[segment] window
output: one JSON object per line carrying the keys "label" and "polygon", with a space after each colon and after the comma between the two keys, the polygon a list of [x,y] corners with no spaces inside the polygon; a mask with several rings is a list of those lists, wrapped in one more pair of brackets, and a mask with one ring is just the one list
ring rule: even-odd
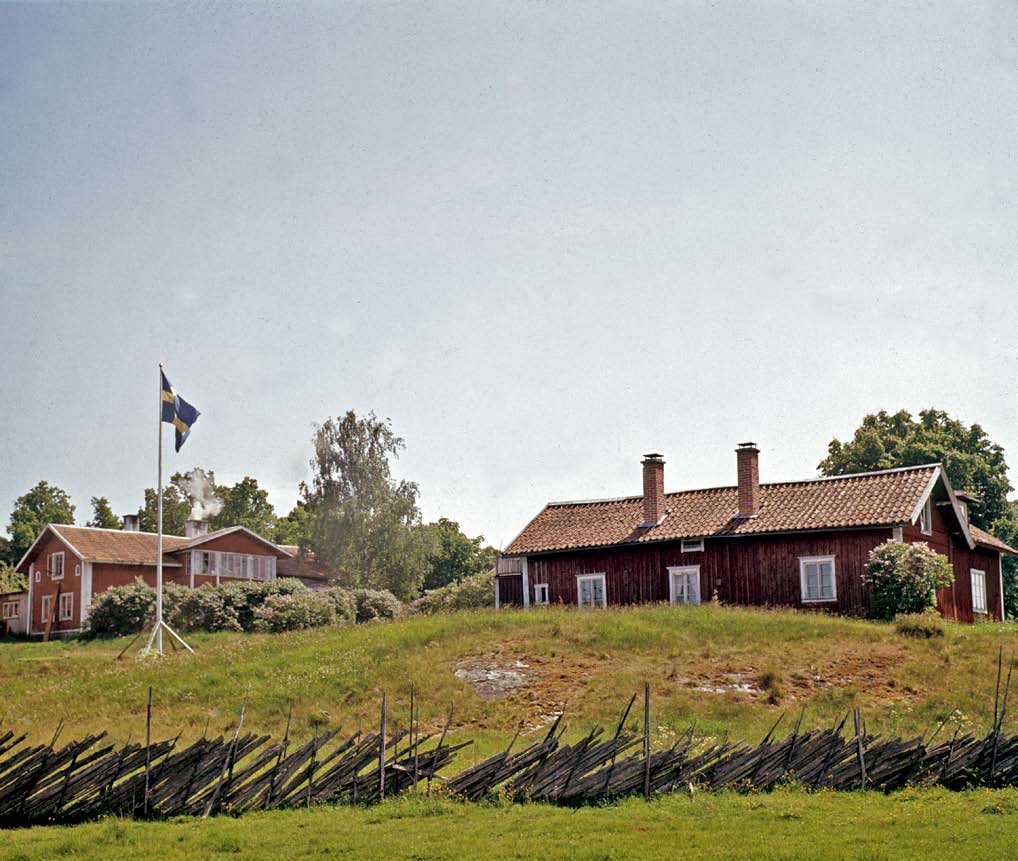
{"label": "window", "polygon": [[836,600],[835,561],[835,556],[820,556],[816,557],[800,557],[801,594],[803,602],[820,602]]}
{"label": "window", "polygon": [[11,619],[20,617],[20,604],[17,602],[6,602],[3,607],[3,620]]}
{"label": "window", "polygon": [[687,566],[683,567],[668,567],[669,580],[670,603],[674,605],[679,604],[700,604],[700,566]]}
{"label": "window", "polygon": [[704,549],[704,539],[684,539],[681,543],[681,550],[683,553],[692,552],[702,552]]}
{"label": "window", "polygon": [[35,573],[35,582],[37,583],[41,582],[41,570],[37,570],[33,573]]}
{"label": "window", "polygon": [[81,565],[76,563],[75,568],[75,575],[76,577],[80,577],[81,573]]}
{"label": "window", "polygon": [[59,620],[65,621],[73,619],[74,593],[62,593],[59,598]]}
{"label": "window", "polygon": [[534,601],[535,605],[547,605],[549,602],[549,588],[547,584],[536,584],[534,588],[535,590],[535,597]]}
{"label": "window", "polygon": [[984,571],[972,569],[970,571],[971,582],[972,604],[973,612],[984,614],[988,613],[986,589],[986,576]]}
{"label": "window", "polygon": [[928,498],[920,512],[919,521],[920,529],[922,533],[928,535],[932,534],[931,503],[931,498]]}
{"label": "window", "polygon": [[48,559],[48,571],[51,579],[56,580],[63,579],[64,573],[64,552],[61,551],[50,555]]}
{"label": "window", "polygon": [[52,618],[52,608],[53,596],[47,595],[42,597],[41,602],[41,621],[45,623]]}
{"label": "window", "polygon": [[605,576],[602,572],[597,574],[577,575],[578,607],[606,607],[606,599]]}

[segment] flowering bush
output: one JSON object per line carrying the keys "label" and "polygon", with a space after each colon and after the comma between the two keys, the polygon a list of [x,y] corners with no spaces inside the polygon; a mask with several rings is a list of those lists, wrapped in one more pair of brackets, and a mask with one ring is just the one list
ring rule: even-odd
{"label": "flowering bush", "polygon": [[97,596],[92,603],[88,619],[89,632],[93,634],[108,634],[118,636],[137,633],[142,630],[147,621],[155,616],[155,591],[138,578],[134,583],[109,589]]}
{"label": "flowering bush", "polygon": [[173,584],[165,588],[164,603],[164,616],[172,628],[184,631],[243,631],[236,609],[228,599],[229,595],[224,587],[216,587],[206,584],[194,589]]}
{"label": "flowering bush", "polygon": [[936,589],[951,585],[954,579],[948,559],[922,542],[911,544],[888,541],[872,549],[862,581],[871,589],[871,612],[874,617],[889,620],[900,614],[922,613],[936,605]]}
{"label": "flowering bush", "polygon": [[353,592],[340,587],[333,587],[317,593],[327,596],[333,603],[338,623],[354,623],[357,619],[357,604]]}
{"label": "flowering bush", "polygon": [[427,592],[413,604],[415,610],[428,614],[437,612],[490,607],[494,607],[494,575],[492,570],[466,577],[461,580]]}
{"label": "flowering bush", "polygon": [[358,589],[353,591],[353,596],[356,603],[356,622],[363,622],[396,618],[401,615],[403,608],[401,602],[390,592],[381,590]]}
{"label": "flowering bush", "polygon": [[305,589],[304,592],[270,595],[254,612],[254,630],[275,633],[323,626],[335,623],[336,619],[335,605],[330,595]]}

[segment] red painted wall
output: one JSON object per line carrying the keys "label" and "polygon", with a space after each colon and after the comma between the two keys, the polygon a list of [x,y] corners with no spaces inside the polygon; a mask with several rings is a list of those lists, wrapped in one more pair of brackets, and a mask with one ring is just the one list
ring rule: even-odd
{"label": "red painted wall", "polygon": [[[31,629],[34,634],[42,634],[45,629],[45,621],[42,615],[42,597],[48,595],[53,596],[53,621],[50,634],[80,629],[81,599],[81,589],[83,564],[67,544],[52,531],[36,546],[32,557],[25,561],[34,566],[36,573],[32,574],[31,593],[32,597],[31,616]],[[73,617],[69,620],[59,621],[58,593],[70,593],[74,595]],[[49,556],[60,551],[64,551],[64,575],[62,580],[51,580],[49,573]]]}

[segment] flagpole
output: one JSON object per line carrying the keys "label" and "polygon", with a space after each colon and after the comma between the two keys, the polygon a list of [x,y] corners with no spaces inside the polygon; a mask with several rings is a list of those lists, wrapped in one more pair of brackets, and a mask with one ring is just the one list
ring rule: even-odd
{"label": "flagpole", "polygon": [[158,527],[157,536],[156,607],[156,654],[163,655],[163,648],[162,628],[163,624],[162,610],[163,598],[162,572],[163,564],[163,509],[162,482],[163,400],[163,364],[159,362],[159,376],[158,455],[157,510]]}

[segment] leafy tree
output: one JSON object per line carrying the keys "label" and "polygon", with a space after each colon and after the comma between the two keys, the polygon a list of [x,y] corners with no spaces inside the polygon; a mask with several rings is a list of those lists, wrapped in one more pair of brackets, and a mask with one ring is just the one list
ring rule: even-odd
{"label": "leafy tree", "polygon": [[[1006,618],[1013,619],[1018,618],[1018,557],[1006,555],[1003,558],[1003,571],[1004,607]],[[997,520],[993,527],[992,533],[1011,546],[1018,548],[1018,500],[1012,500],[1007,503],[1007,508],[1003,516]]]}
{"label": "leafy tree", "polygon": [[[190,515],[192,504],[185,494],[172,484],[163,487],[163,534],[180,536],[184,535],[185,523]],[[139,510],[139,529],[146,532],[156,532],[158,528],[158,497],[155,488],[146,488],[144,492],[144,505]]]}
{"label": "leafy tree", "polygon": [[426,573],[423,586],[425,590],[436,589],[481,573],[494,564],[497,552],[494,548],[483,546],[484,536],[470,538],[463,534],[458,523],[441,517],[437,522],[427,524],[421,528],[430,533],[430,551],[428,557],[429,568]]}
{"label": "leafy tree", "polygon": [[114,514],[106,497],[97,497],[93,496],[91,499],[91,504],[93,512],[93,516],[86,524],[86,526],[110,529],[122,529],[122,522],[121,518]]}
{"label": "leafy tree", "polygon": [[889,620],[900,614],[921,613],[936,606],[936,589],[952,585],[954,578],[949,560],[929,547],[925,542],[905,543],[890,540],[876,547],[870,552],[863,581],[871,590],[871,612],[874,617]]}
{"label": "leafy tree", "polygon": [[13,559],[13,554],[10,541],[6,537],[0,536],[0,563],[5,563],[11,565],[15,564],[18,560]]}
{"label": "leafy tree", "polygon": [[427,568],[427,536],[420,527],[417,483],[392,479],[389,458],[396,458],[406,443],[394,433],[387,420],[380,420],[372,413],[360,420],[352,409],[343,416],[328,420],[314,431],[311,485],[302,482],[303,501],[311,517],[307,543],[319,561],[335,574],[342,585],[389,590],[402,600],[417,596]]}
{"label": "leafy tree", "polygon": [[277,519],[271,539],[278,544],[303,547],[308,547],[311,517],[307,508],[303,501],[298,501],[294,508],[285,516]]}
{"label": "leafy tree", "polygon": [[266,538],[271,538],[274,533],[277,519],[273,507],[269,501],[267,491],[259,487],[256,479],[246,476],[231,487],[217,486],[217,494],[222,503],[222,509],[210,519],[210,528],[217,529],[233,526],[243,526]]}
{"label": "leafy tree", "polygon": [[69,495],[63,490],[43,480],[25,494],[17,499],[10,517],[8,532],[11,537],[10,544],[10,554],[15,561],[19,561],[48,523],[73,524],[75,507],[70,501]]}
{"label": "leafy tree", "polygon": [[1002,447],[990,440],[978,423],[967,426],[941,410],[927,409],[920,412],[918,422],[905,410],[892,414],[882,411],[865,417],[849,442],[833,439],[828,446],[828,455],[817,467],[823,475],[837,475],[938,462],[943,463],[950,481],[955,489],[969,491],[983,501],[970,507],[970,520],[978,527],[989,530],[1007,511],[1006,495],[1011,489]]}
{"label": "leafy tree", "polygon": [[13,566],[3,561],[0,561],[0,594],[22,591],[27,589],[28,584],[26,575],[17,573]]}

